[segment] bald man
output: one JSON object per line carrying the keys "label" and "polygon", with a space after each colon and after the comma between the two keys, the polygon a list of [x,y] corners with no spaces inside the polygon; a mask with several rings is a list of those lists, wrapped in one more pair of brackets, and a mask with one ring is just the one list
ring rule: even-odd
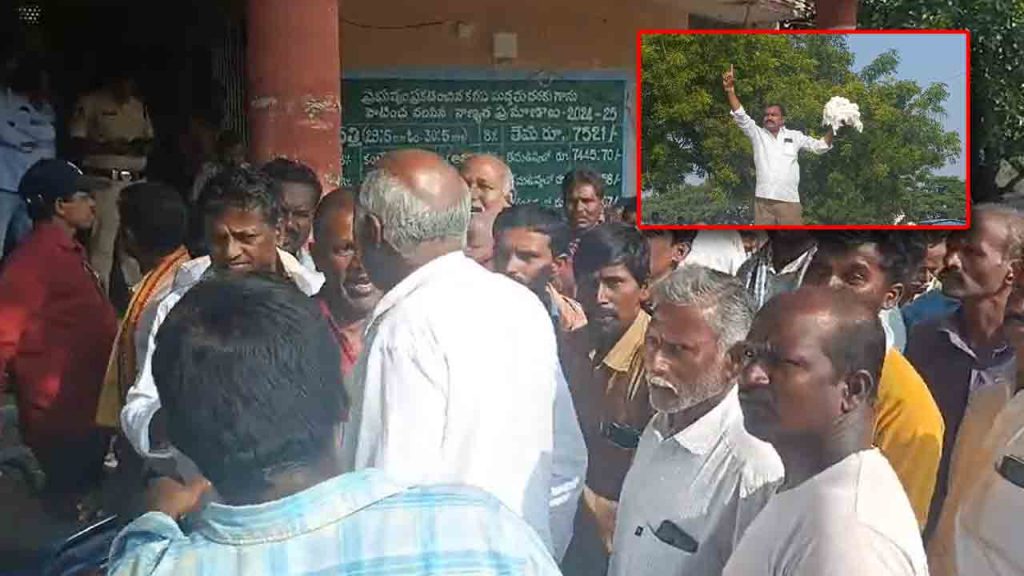
{"label": "bald man", "polygon": [[774,298],[757,314],[745,341],[733,347],[731,357],[739,377],[739,398],[746,430],[772,445],[782,459],[785,477],[778,490],[742,536],[723,572],[724,576],[770,575],[813,576],[927,576],[928,570],[917,521],[899,479],[884,456],[872,444],[875,399],[886,348],[885,336],[876,312],[845,295],[822,288],[806,288]]}
{"label": "bald man", "polygon": [[364,181],[356,205],[357,239],[363,263],[373,283],[386,292],[369,317],[364,351],[354,379],[362,399],[357,411],[355,470],[374,466],[410,483],[463,483],[486,489],[529,523],[558,560],[568,544],[586,465],[586,450],[568,388],[559,364],[554,330],[548,315],[528,288],[476,264],[463,253],[470,217],[470,192],[456,170],[436,154],[420,150],[400,150],[385,155]]}
{"label": "bald man", "polygon": [[366,318],[380,299],[382,293],[371,281],[356,252],[354,225],[355,194],[353,189],[336,189],[322,199],[316,209],[313,225],[315,241],[309,251],[317,269],[326,277],[324,285],[315,297],[321,305],[342,348],[342,369],[346,376],[350,375],[362,348],[362,335]]}
{"label": "bald man", "polygon": [[460,174],[469,188],[471,196],[471,207],[473,212],[489,212],[495,214],[513,204],[514,196],[514,176],[509,166],[498,157],[488,154],[480,154],[467,157],[460,167]]}
{"label": "bald man", "polygon": [[489,270],[493,270],[494,243],[493,226],[497,212],[486,212],[474,213],[471,217],[467,234],[467,243],[464,251],[466,255]]}

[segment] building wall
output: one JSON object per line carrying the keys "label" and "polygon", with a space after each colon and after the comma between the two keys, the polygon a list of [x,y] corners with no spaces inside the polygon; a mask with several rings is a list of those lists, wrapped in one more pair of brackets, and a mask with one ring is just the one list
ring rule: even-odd
{"label": "building wall", "polygon": [[[449,0],[443,3],[420,0],[341,0],[341,60],[343,69],[430,68],[459,68],[555,70],[635,69],[636,30],[646,28],[686,28],[688,18],[680,3],[661,0]],[[518,59],[497,64],[492,57],[492,35],[496,32],[512,32],[518,35]],[[360,28],[343,20],[375,26],[391,26],[442,21],[442,24],[396,30]],[[457,36],[457,20],[473,26],[472,36],[464,39]]]}

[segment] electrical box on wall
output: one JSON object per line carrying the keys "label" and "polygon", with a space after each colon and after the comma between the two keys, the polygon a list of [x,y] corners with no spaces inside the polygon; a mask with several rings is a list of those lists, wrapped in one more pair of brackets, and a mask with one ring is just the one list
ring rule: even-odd
{"label": "electrical box on wall", "polygon": [[493,35],[493,55],[495,59],[512,59],[517,58],[517,33],[498,32]]}

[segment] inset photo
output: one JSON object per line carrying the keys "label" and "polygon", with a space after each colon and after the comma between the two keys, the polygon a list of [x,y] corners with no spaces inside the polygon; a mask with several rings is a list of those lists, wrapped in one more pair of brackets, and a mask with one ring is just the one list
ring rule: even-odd
{"label": "inset photo", "polygon": [[969,227],[969,34],[965,31],[686,31],[642,31],[638,34],[640,103],[638,114],[638,182],[641,228],[655,227],[962,228]]}

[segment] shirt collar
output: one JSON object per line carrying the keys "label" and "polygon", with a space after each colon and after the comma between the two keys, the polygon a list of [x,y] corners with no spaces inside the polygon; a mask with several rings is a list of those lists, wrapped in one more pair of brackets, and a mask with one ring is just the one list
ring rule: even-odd
{"label": "shirt collar", "polygon": [[[964,335],[964,328],[963,307],[961,306],[952,313],[943,318],[939,323],[938,329],[947,335],[952,345],[970,356],[976,362],[980,361],[976,352],[972,349]],[[994,357],[1011,350],[1008,344],[1004,341],[992,351],[992,356]]]}
{"label": "shirt collar", "polygon": [[368,319],[368,325],[375,323],[378,319],[396,305],[418,289],[436,278],[459,273],[460,267],[464,270],[467,264],[472,262],[460,251],[454,251],[437,258],[418,268],[385,293],[380,300]]}
{"label": "shirt collar", "polygon": [[371,505],[405,490],[409,486],[392,483],[380,470],[365,469],[332,478],[296,494],[278,500],[250,506],[231,506],[215,503],[208,504],[198,516],[196,530],[211,541],[231,545],[242,545],[285,540],[304,533],[311,532],[338,521]]}
{"label": "shirt collar", "polygon": [[763,261],[768,271],[772,274],[778,276],[790,274],[798,272],[808,265],[816,252],[817,248],[816,244],[811,246],[809,249],[786,265],[779,271],[775,270],[773,261],[771,244],[769,241],[762,250],[765,250]]}
{"label": "shirt collar", "polygon": [[[285,278],[292,282],[306,295],[312,296],[317,293],[322,283],[318,284],[313,274],[303,267],[294,256],[278,248],[277,253],[284,272]],[[183,263],[175,275],[173,286],[175,290],[192,286],[208,275],[212,273],[211,261],[209,256],[203,256]]]}
{"label": "shirt collar", "polygon": [[699,456],[703,456],[710,452],[723,436],[725,431],[736,418],[741,416],[737,387],[733,385],[731,389],[714,408],[684,429],[669,438],[664,437],[667,424],[667,414],[659,412],[655,418],[653,430],[659,442],[671,439],[688,451]]}
{"label": "shirt collar", "polygon": [[637,350],[643,343],[650,320],[650,316],[642,309],[632,324],[604,358],[601,363],[616,372],[628,372],[633,358]]}
{"label": "shirt collar", "polygon": [[50,242],[65,250],[76,252],[83,252],[83,247],[58,224],[50,221],[38,221],[34,223],[34,229],[38,235]]}

